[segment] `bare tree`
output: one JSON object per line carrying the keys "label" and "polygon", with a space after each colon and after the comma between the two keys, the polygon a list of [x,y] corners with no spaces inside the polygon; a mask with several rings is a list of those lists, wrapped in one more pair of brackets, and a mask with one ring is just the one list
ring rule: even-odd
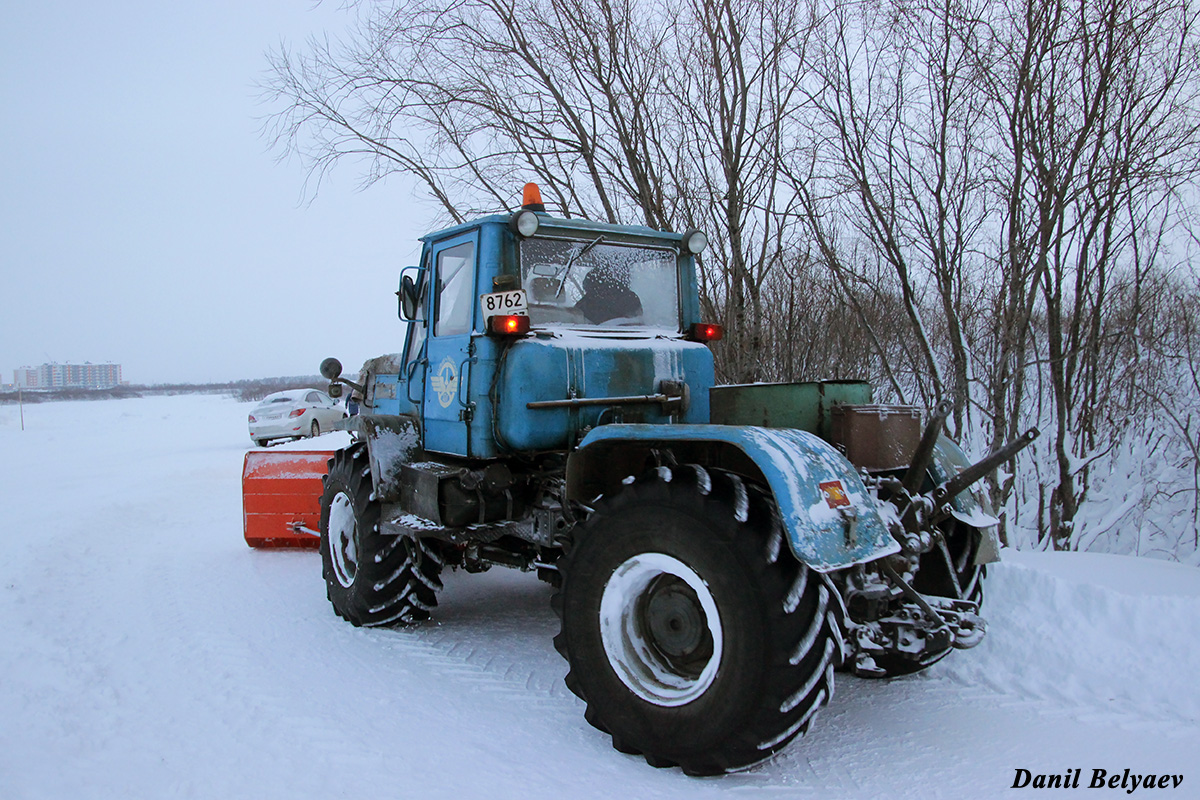
{"label": "bare tree", "polygon": [[[804,219],[816,239],[829,239],[829,232],[816,230],[831,219],[848,220],[862,245],[893,273],[886,285],[902,299],[916,360],[907,365],[915,394],[929,406],[942,394],[955,397],[954,429],[961,432],[968,409],[970,369],[966,323],[982,301],[973,281],[982,268],[979,240],[989,215],[983,172],[977,168],[978,140],[983,137],[983,96],[979,90],[975,29],[981,24],[969,3],[946,2],[882,5],[831,2],[822,17],[820,46],[811,59],[805,106],[815,127],[811,151],[804,151],[808,163],[816,168],[793,173],[797,191],[806,198]],[[846,258],[827,255],[826,262],[850,283],[868,283],[870,277]],[[930,330],[931,313],[942,336]],[[818,210],[815,190],[825,197]]]}
{"label": "bare tree", "polygon": [[[1101,410],[1134,375],[1119,359],[1119,343],[1140,321],[1137,303],[1125,318],[1108,313],[1154,267],[1174,218],[1165,211],[1174,192],[1194,179],[1198,148],[1194,12],[1187,2],[979,3],[943,0],[936,2],[868,4],[832,2],[826,7],[810,66],[807,101],[815,123],[811,145],[797,149],[790,175],[803,204],[805,222],[824,260],[846,286],[863,286],[877,280],[874,263],[890,267],[886,290],[902,299],[915,358],[899,362],[922,401],[947,392],[958,396],[954,428],[961,433],[976,382],[993,449],[1017,434],[1048,398],[1056,477],[1046,498],[1045,528],[1061,548],[1071,542],[1073,521],[1087,492],[1089,464],[1103,451]],[[1002,506],[1014,484],[1005,479],[993,485],[994,497]],[[847,257],[866,248],[877,260]]]}
{"label": "bare tree", "polygon": [[[1026,290],[1034,285],[1045,321],[1044,356],[1052,400],[1057,479],[1048,501],[1048,526],[1058,548],[1070,544],[1075,516],[1086,493],[1089,459],[1097,447],[1098,406],[1107,398],[1102,386],[1113,365],[1103,358],[1109,341],[1120,334],[1105,318],[1114,283],[1146,265],[1130,264],[1136,232],[1145,228],[1168,195],[1195,176],[1197,137],[1194,11],[1187,2],[1120,2],[1113,0],[1076,4],[1027,0],[999,29],[1020,34],[998,64],[993,90],[1006,114],[1009,167],[1005,174],[1008,215],[1005,247],[1011,303],[1004,316],[1011,325],[1027,324],[1035,311],[1035,296]],[[1003,355],[1002,375],[1023,370],[1024,336],[1018,335]],[[1015,417],[1011,403],[1001,412]]]}
{"label": "bare tree", "polygon": [[667,228],[704,227],[714,245],[704,261],[703,304],[726,324],[730,340],[718,352],[718,369],[727,380],[756,380],[764,373],[761,288],[796,236],[783,221],[790,197],[781,192],[775,164],[796,123],[792,115],[808,26],[799,9],[745,0],[658,2],[638,0],[402,0],[365,9],[357,32],[347,43],[312,42],[303,56],[282,50],[272,55],[269,89],[279,108],[270,122],[270,136],[283,151],[300,153],[316,176],[346,157],[367,157],[369,181],[399,170],[418,177],[454,221],[476,210],[508,208],[525,179],[535,179],[559,213]]}

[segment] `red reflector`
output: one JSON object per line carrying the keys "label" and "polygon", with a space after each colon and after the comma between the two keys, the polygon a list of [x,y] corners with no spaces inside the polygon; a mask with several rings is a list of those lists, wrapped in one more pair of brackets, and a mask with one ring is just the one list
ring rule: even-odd
{"label": "red reflector", "polygon": [[691,337],[694,341],[705,342],[720,341],[723,337],[723,326],[711,323],[694,323],[691,328]]}
{"label": "red reflector", "polygon": [[522,315],[496,315],[488,317],[488,333],[495,335],[518,335],[528,333],[530,329],[530,321],[528,316]]}
{"label": "red reflector", "polygon": [[296,409],[290,412],[289,417],[298,417],[304,414],[306,409],[300,408],[302,409]]}

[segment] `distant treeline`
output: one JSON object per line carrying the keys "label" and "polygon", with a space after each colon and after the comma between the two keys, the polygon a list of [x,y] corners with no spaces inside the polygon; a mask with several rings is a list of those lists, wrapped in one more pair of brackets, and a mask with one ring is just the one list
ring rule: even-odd
{"label": "distant treeline", "polygon": [[29,389],[0,392],[0,404],[23,402],[32,403],[71,400],[99,400],[132,398],[157,395],[200,394],[227,394],[236,399],[248,402],[258,400],[272,393],[289,389],[310,388],[325,390],[329,383],[318,376],[292,376],[284,377],[249,379],[223,383],[172,383],[137,385],[125,385],[104,389],[69,388],[53,389]]}

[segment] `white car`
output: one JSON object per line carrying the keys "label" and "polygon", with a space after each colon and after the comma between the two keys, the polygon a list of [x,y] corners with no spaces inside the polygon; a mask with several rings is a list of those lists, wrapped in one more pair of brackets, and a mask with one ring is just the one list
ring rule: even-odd
{"label": "white car", "polygon": [[272,440],[284,438],[299,439],[308,436],[317,436],[332,429],[333,424],[347,416],[346,411],[324,392],[312,389],[300,389],[275,393],[267,396],[248,415],[249,434],[255,445],[266,446]]}

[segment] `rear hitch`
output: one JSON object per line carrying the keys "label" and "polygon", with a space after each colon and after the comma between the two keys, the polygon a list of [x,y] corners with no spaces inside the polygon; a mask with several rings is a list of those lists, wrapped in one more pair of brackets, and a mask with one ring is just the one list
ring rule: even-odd
{"label": "rear hitch", "polygon": [[939,402],[925,428],[921,439],[916,450],[913,454],[909,468],[902,479],[902,484],[907,495],[915,495],[920,489],[943,426],[953,409],[955,403],[949,398],[944,398]]}
{"label": "rear hitch", "polygon": [[986,633],[986,623],[978,614],[978,604],[973,601],[923,595],[915,590],[890,564],[882,563],[881,567],[887,583],[860,580],[848,588],[846,607],[849,613],[846,629],[848,643],[853,651],[852,670],[861,677],[884,677],[889,673],[875,662],[877,656],[896,657],[918,663],[928,663],[952,648],[967,649],[979,645]]}
{"label": "rear hitch", "polygon": [[[960,649],[968,649],[975,646],[982,640],[986,630],[986,623],[978,614],[978,604],[972,601],[921,595],[889,564],[884,562],[881,567],[890,580],[901,589],[903,593],[912,603],[902,605],[897,615],[899,620],[883,619],[881,623],[896,622],[914,624],[919,628],[930,624],[939,635],[939,640],[945,637],[940,649],[946,649],[950,646]],[[912,614],[919,609],[920,614]]]}

